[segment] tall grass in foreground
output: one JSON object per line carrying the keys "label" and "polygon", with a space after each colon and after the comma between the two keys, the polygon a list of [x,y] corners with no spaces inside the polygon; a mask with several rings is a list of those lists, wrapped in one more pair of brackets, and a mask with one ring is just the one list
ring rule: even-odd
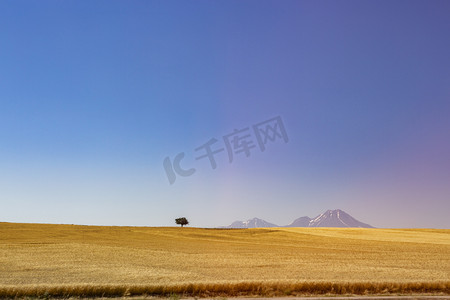
{"label": "tall grass in foreground", "polygon": [[136,285],[132,286],[124,285],[63,285],[57,286],[39,285],[17,286],[0,286],[0,298],[35,297],[60,297],[64,298],[71,297],[106,297],[139,296],[145,295],[152,296],[167,296],[176,294],[184,296],[207,297],[223,296],[227,297],[242,296],[263,296],[267,297],[280,296],[323,295],[344,295],[348,294],[361,295],[388,294],[439,294],[450,295],[450,281],[445,282],[418,282],[402,283],[340,282],[336,283],[326,282],[300,282],[294,283],[272,282],[248,282],[226,283],[194,284],[164,285]]}
{"label": "tall grass in foreground", "polygon": [[152,228],[0,223],[0,298],[48,297],[112,297],[148,295],[161,296],[227,297],[238,296],[283,296],[312,295],[435,294],[450,295],[450,230],[422,229],[298,228],[290,228],[234,230],[224,230],[193,228]]}

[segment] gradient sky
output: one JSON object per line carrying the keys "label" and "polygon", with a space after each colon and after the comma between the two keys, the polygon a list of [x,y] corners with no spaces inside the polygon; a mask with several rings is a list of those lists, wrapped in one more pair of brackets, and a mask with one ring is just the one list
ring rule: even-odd
{"label": "gradient sky", "polygon": [[[377,227],[450,227],[450,1],[69,1],[0,1],[0,221],[112,225],[172,226],[176,217],[187,216],[192,226],[219,226],[256,216],[283,226],[304,215],[313,217],[328,209],[340,208],[360,220]],[[199,153],[193,150],[215,137],[218,141],[213,147],[224,147],[223,136],[280,115],[290,142],[279,139],[267,144],[266,152],[254,147],[249,157],[240,152],[230,164],[225,151],[216,155],[217,169],[212,169],[207,159],[195,160]],[[186,153],[181,167],[197,169],[192,176],[178,177],[171,186],[162,163],[166,157],[173,159],[180,152]]]}

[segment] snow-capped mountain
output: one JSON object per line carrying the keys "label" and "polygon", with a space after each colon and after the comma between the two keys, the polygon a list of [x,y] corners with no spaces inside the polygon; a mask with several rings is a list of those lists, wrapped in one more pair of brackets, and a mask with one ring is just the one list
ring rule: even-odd
{"label": "snow-capped mountain", "polygon": [[280,227],[277,225],[273,224],[261,219],[257,218],[253,218],[246,221],[236,221],[231,224],[232,225],[227,226],[227,228],[252,228],[271,227]]}
{"label": "snow-capped mountain", "polygon": [[334,210],[328,210],[314,218],[310,218],[306,216],[294,220],[291,224],[283,226],[279,226],[261,219],[255,218],[245,221],[236,221],[229,225],[224,228],[250,228],[273,227],[344,227],[367,228],[373,228],[373,226],[361,222],[357,220],[345,212],[339,209]]}
{"label": "snow-capped mountain", "polygon": [[323,213],[312,219],[308,217],[302,217],[296,220],[292,223],[285,227],[345,227],[368,228],[373,228],[373,226],[363,223],[357,220],[345,212],[339,209],[334,210],[328,210],[324,213]]}

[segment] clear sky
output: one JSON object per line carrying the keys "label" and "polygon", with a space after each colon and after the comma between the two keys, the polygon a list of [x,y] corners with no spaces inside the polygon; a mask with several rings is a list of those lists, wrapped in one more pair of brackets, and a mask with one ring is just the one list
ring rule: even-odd
{"label": "clear sky", "polygon": [[[313,217],[328,209],[342,209],[362,221],[378,227],[450,227],[450,1],[110,1],[7,1],[0,1],[0,221],[112,225],[174,226],[174,218],[186,215],[192,226],[218,226],[255,216],[283,226],[304,215]],[[224,149],[213,156],[216,166],[212,167],[208,157],[197,159],[206,153],[206,147],[194,151],[209,142],[212,151]],[[171,185],[163,163],[166,159],[173,167],[175,180]],[[256,133],[273,133],[266,138],[263,152],[257,141]],[[253,125],[275,118],[279,121],[266,124],[255,132]],[[177,155],[182,173],[175,167]],[[282,123],[287,139],[281,135]]]}

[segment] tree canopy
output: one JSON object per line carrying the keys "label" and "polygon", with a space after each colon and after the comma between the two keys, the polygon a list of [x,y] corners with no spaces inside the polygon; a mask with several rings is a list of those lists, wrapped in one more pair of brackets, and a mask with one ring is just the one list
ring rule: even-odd
{"label": "tree canopy", "polygon": [[175,219],[175,223],[179,225],[181,225],[182,228],[184,225],[188,225],[189,223],[187,219],[184,217],[179,218]]}

